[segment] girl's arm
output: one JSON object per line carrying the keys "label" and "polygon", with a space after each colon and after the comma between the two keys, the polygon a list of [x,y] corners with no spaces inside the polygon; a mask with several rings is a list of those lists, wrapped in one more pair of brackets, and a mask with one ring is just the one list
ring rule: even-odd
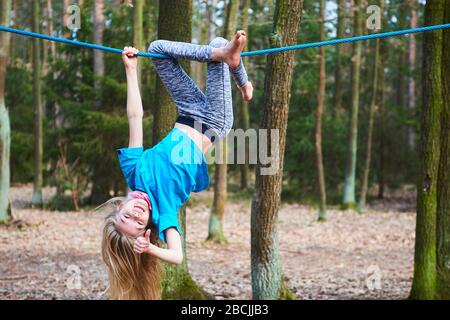
{"label": "girl's arm", "polygon": [[129,125],[129,148],[138,147],[143,147],[143,127],[142,123],[143,117],[143,112],[142,101],[139,88],[137,72],[137,56],[138,50],[131,47],[125,47],[122,56],[125,67],[127,80],[127,113]]}
{"label": "girl's arm", "polygon": [[167,249],[161,248],[150,243],[150,244],[147,250],[147,253],[152,255],[156,257],[169,263],[176,264],[181,264],[183,260],[183,256],[181,240],[180,234],[178,232],[175,228],[169,228],[164,231],[166,236],[167,244]]}

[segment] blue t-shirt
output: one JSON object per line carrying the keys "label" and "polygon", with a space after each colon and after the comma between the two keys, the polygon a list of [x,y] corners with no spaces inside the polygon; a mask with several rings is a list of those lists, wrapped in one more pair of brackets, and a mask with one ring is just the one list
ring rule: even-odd
{"label": "blue t-shirt", "polygon": [[199,192],[209,187],[209,180],[208,169],[204,155],[200,149],[188,135],[178,128],[174,128],[166,137],[155,146],[144,151],[143,147],[118,149],[117,153],[122,171],[130,189],[134,191],[139,190],[148,194],[152,205],[152,223],[156,225],[161,239],[166,242],[164,230],[171,227],[175,227],[180,232],[178,221],[178,210],[188,199],[191,192]]}

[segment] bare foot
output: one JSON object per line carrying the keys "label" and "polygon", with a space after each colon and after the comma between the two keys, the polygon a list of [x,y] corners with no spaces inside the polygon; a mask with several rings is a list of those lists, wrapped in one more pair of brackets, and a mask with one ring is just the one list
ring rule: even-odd
{"label": "bare foot", "polygon": [[253,86],[251,82],[249,81],[242,87],[238,87],[242,94],[243,100],[245,101],[249,101],[252,99],[253,93]]}
{"label": "bare foot", "polygon": [[240,30],[236,34],[233,40],[230,41],[225,47],[219,48],[213,48],[212,51],[211,61],[218,61],[225,62],[230,68],[234,69],[238,67],[241,59],[240,55],[244,48],[246,40],[246,35],[245,31]]}
{"label": "bare foot", "polygon": [[228,64],[230,68],[234,69],[238,67],[240,63],[241,59],[240,53],[241,54],[244,48],[246,41],[246,35],[245,31],[241,30],[238,30],[233,40],[231,40],[225,48],[225,55],[224,62]]}

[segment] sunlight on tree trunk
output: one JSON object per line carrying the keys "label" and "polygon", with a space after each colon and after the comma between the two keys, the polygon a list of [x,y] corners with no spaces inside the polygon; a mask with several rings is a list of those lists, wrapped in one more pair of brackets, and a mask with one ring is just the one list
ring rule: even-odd
{"label": "sunlight on tree trunk", "polygon": [[[9,200],[10,178],[10,139],[11,132],[9,115],[5,103],[6,70],[7,70],[9,48],[10,42],[10,33],[2,32],[0,35],[0,224],[8,222],[9,216]],[[11,0],[0,0],[0,25],[9,25],[11,9]]]}

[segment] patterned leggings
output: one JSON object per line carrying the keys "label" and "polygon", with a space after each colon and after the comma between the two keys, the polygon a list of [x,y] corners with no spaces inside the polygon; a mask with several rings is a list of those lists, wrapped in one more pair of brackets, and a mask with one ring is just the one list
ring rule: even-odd
{"label": "patterned leggings", "polygon": [[[167,59],[151,58],[160,78],[177,106],[179,115],[177,122],[188,124],[195,122],[200,124],[203,133],[209,134],[212,142],[216,143],[228,134],[233,124],[233,117],[232,96],[230,78],[230,73],[238,86],[246,85],[248,78],[242,60],[236,69],[232,69],[226,64],[222,62],[214,62],[210,60],[213,47],[218,48],[228,45],[228,40],[219,37],[214,39],[209,45],[202,45],[164,40],[157,40],[151,43],[148,51],[152,53],[163,54],[172,58]],[[176,59],[187,59],[207,63],[206,96],[195,83],[183,69]]]}

